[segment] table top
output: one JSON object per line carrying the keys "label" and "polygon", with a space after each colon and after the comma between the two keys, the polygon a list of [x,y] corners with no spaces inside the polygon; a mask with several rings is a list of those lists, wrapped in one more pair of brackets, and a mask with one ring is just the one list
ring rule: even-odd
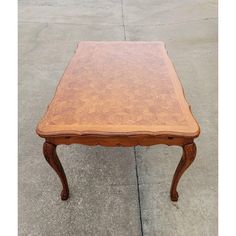
{"label": "table top", "polygon": [[77,50],[66,69],[58,85],[54,96],[46,112],[37,127],[37,133],[42,137],[95,135],[150,135],[190,137],[197,137],[200,131],[199,127],[191,112],[184,96],[183,89],[175,71],[171,61],[168,56],[163,42],[103,42],[85,41],[79,43]]}

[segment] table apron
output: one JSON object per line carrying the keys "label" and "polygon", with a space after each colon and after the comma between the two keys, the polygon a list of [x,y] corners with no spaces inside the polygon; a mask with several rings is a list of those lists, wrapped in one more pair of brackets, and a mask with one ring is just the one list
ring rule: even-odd
{"label": "table apron", "polygon": [[172,145],[183,146],[185,145],[193,142],[193,138],[183,137],[170,137],[166,136],[162,137],[158,136],[113,136],[109,137],[103,136],[64,136],[62,137],[59,136],[55,137],[47,137],[46,140],[48,142],[56,145],[63,144],[69,145],[72,144],[82,144],[91,146],[98,145],[112,147],[121,146],[125,147],[138,146],[138,145],[143,146],[148,146],[160,144]]}

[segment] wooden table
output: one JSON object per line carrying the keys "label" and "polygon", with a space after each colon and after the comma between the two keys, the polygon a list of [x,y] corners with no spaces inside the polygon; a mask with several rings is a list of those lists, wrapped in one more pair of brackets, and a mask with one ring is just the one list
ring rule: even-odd
{"label": "wooden table", "polygon": [[77,144],[111,146],[122,146],[126,147],[139,145],[146,146],[158,144],[177,145],[183,147],[183,155],[173,177],[170,193],[172,201],[178,201],[177,185],[181,176],[193,161],[196,155],[196,147],[194,140],[200,133],[199,127],[191,112],[190,107],[185,99],[183,89],[172,64],[168,56],[163,42],[80,42],[75,54],[67,67],[57,88],[54,97],[42,119],[39,123],[36,131],[39,136],[46,139],[43,146],[43,152],[46,159],[59,176],[63,187],[60,198],[65,201],[69,196],[69,189],[65,173],[56,153],[56,146],[60,144]]}

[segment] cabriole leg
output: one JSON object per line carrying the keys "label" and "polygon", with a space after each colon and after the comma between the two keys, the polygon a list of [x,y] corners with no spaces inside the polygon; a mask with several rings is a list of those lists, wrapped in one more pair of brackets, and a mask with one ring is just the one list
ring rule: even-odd
{"label": "cabriole leg", "polygon": [[45,157],[45,158],[49,164],[55,171],[59,177],[61,181],[63,188],[61,194],[61,199],[63,200],[67,200],[69,196],[69,190],[66,176],[60,161],[57,155],[56,150],[56,145],[53,144],[46,141],[45,140],[43,147],[43,153]]}
{"label": "cabriole leg", "polygon": [[178,201],[178,197],[177,186],[180,179],[183,174],[187,168],[191,165],[195,158],[197,149],[195,143],[193,142],[194,143],[187,144],[183,146],[183,154],[181,159],[178,165],[173,178],[171,187],[170,196],[172,201]]}

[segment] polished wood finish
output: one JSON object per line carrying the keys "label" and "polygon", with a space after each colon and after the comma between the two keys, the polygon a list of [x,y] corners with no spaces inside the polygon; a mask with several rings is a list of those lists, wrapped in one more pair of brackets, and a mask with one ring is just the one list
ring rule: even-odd
{"label": "polished wood finish", "polygon": [[54,97],[42,119],[37,126],[36,132],[46,140],[47,153],[51,153],[49,160],[53,165],[62,181],[63,191],[67,193],[68,185],[62,168],[53,148],[60,144],[71,144],[75,143],[89,145],[116,146],[148,146],[158,144],[176,145],[182,146],[185,151],[181,163],[177,169],[172,183],[171,200],[177,200],[176,188],[179,180],[191,158],[191,152],[188,151],[194,140],[200,134],[200,129],[184,96],[183,89],[167,53],[163,42],[80,42],[75,54],[65,71],[55,93]]}
{"label": "polished wood finish", "polygon": [[196,137],[199,133],[199,128],[197,123],[194,119],[187,103],[185,99],[182,87],[162,42],[80,42],[75,54],[67,68],[58,86],[54,97],[46,113],[37,128],[37,133],[42,137],[69,135],[121,135],[160,135],[188,137]]}
{"label": "polished wood finish", "polygon": [[195,158],[197,149],[195,143],[191,143],[183,146],[183,154],[181,159],[178,165],[173,178],[171,188],[170,194],[172,202],[173,201],[178,201],[178,197],[177,186],[180,179],[182,175],[189,166],[191,165]]}
{"label": "polished wood finish", "polygon": [[168,136],[162,136],[140,135],[125,135],[115,136],[109,135],[111,136],[93,135],[85,135],[83,136],[69,136],[55,137],[51,137],[47,138],[48,141],[55,144],[67,144],[67,145],[72,143],[75,144],[81,144],[95,146],[93,145],[98,145],[110,147],[121,146],[127,147],[140,145],[141,146],[149,146],[158,144],[175,145],[182,146],[186,144],[193,142],[193,138],[187,138]]}
{"label": "polished wood finish", "polygon": [[49,164],[55,171],[59,177],[61,181],[63,188],[61,192],[61,199],[63,200],[67,200],[69,196],[69,189],[66,176],[64,172],[63,168],[59,159],[56,152],[56,145],[45,141],[43,147],[43,151],[45,158]]}

